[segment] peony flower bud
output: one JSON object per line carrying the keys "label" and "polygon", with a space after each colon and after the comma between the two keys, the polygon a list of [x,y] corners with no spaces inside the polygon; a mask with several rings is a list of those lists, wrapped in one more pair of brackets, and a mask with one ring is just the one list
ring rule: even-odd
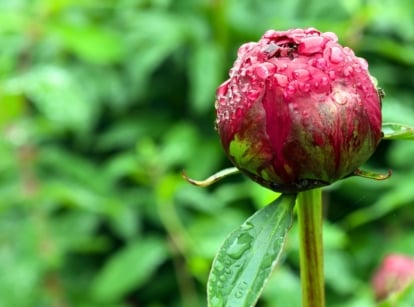
{"label": "peony flower bud", "polygon": [[248,43],[241,46],[229,78],[217,90],[216,104],[217,116],[216,125],[223,146],[229,158],[239,170],[257,182],[270,189],[281,192],[297,192],[330,184],[351,174],[372,155],[381,139],[381,98],[368,71],[368,63],[363,59],[355,56],[351,48],[340,46],[334,33],[322,33],[314,28],[283,31],[268,30],[257,43]]}
{"label": "peony flower bud", "polygon": [[376,299],[380,300],[385,298],[394,292],[403,290],[406,287],[411,283],[414,282],[414,259],[410,257],[403,255],[393,254],[384,258],[383,262],[380,267],[375,273],[372,280],[372,284],[375,294]]}

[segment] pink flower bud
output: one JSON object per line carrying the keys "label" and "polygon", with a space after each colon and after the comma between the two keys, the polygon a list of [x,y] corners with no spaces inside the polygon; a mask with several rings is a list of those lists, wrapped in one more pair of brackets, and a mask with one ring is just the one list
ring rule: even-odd
{"label": "pink flower bud", "polygon": [[372,280],[372,284],[375,294],[376,299],[379,300],[386,298],[389,295],[394,292],[403,290],[410,283],[414,281],[414,259],[410,257],[402,255],[394,254],[386,257],[380,267],[375,273]]}
{"label": "pink flower bud", "polygon": [[230,78],[218,88],[216,100],[217,119],[216,123],[222,144],[230,160],[245,174],[264,186],[276,191],[285,192],[295,192],[326,185],[351,174],[372,155],[381,139],[381,98],[369,73],[367,62],[361,58],[356,57],[351,49],[338,44],[336,35],[332,33],[322,33],[314,28],[283,31],[268,30],[257,43],[247,43],[240,47],[234,66],[230,71]]}

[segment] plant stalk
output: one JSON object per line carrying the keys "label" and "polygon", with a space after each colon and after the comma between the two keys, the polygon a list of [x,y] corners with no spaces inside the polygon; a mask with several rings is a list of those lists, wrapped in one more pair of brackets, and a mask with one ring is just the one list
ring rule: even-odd
{"label": "plant stalk", "polygon": [[325,307],[323,256],[322,223],[322,193],[320,188],[299,193],[297,203],[297,211],[299,227],[300,251],[300,273],[302,292],[302,307]]}

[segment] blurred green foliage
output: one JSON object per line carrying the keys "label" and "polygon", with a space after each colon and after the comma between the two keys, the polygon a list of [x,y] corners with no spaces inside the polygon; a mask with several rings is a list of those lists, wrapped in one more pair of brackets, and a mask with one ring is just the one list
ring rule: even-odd
{"label": "blurred green foliage", "polygon": [[[0,306],[205,306],[205,286],[211,261],[225,236],[258,208],[275,199],[275,195],[238,176],[208,189],[195,188],[183,181],[179,173],[184,168],[190,176],[201,179],[228,165],[214,130],[214,89],[225,79],[240,43],[258,39],[265,30],[310,26],[337,33],[342,44],[349,46],[369,61],[371,71],[387,94],[383,102],[384,120],[414,125],[414,3],[409,0],[272,1],[232,0],[227,1],[189,0],[7,0],[0,3]],[[354,177],[326,188],[325,261],[328,306],[342,307],[373,306],[374,300],[370,285],[370,275],[386,253],[399,252],[414,256],[414,215],[411,207],[414,203],[414,143],[384,141],[365,168],[385,172],[389,167],[395,171],[391,179],[380,183]],[[265,291],[259,306],[300,306],[297,229],[293,229],[289,236],[283,265],[276,270]]]}

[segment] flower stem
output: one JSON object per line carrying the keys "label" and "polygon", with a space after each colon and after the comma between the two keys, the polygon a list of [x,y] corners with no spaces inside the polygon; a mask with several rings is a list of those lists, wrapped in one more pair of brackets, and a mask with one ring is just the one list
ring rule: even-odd
{"label": "flower stem", "polygon": [[325,307],[323,260],[322,222],[322,204],[321,189],[314,189],[299,193],[297,206],[297,210],[299,227],[300,251],[300,272],[302,291],[302,307]]}

